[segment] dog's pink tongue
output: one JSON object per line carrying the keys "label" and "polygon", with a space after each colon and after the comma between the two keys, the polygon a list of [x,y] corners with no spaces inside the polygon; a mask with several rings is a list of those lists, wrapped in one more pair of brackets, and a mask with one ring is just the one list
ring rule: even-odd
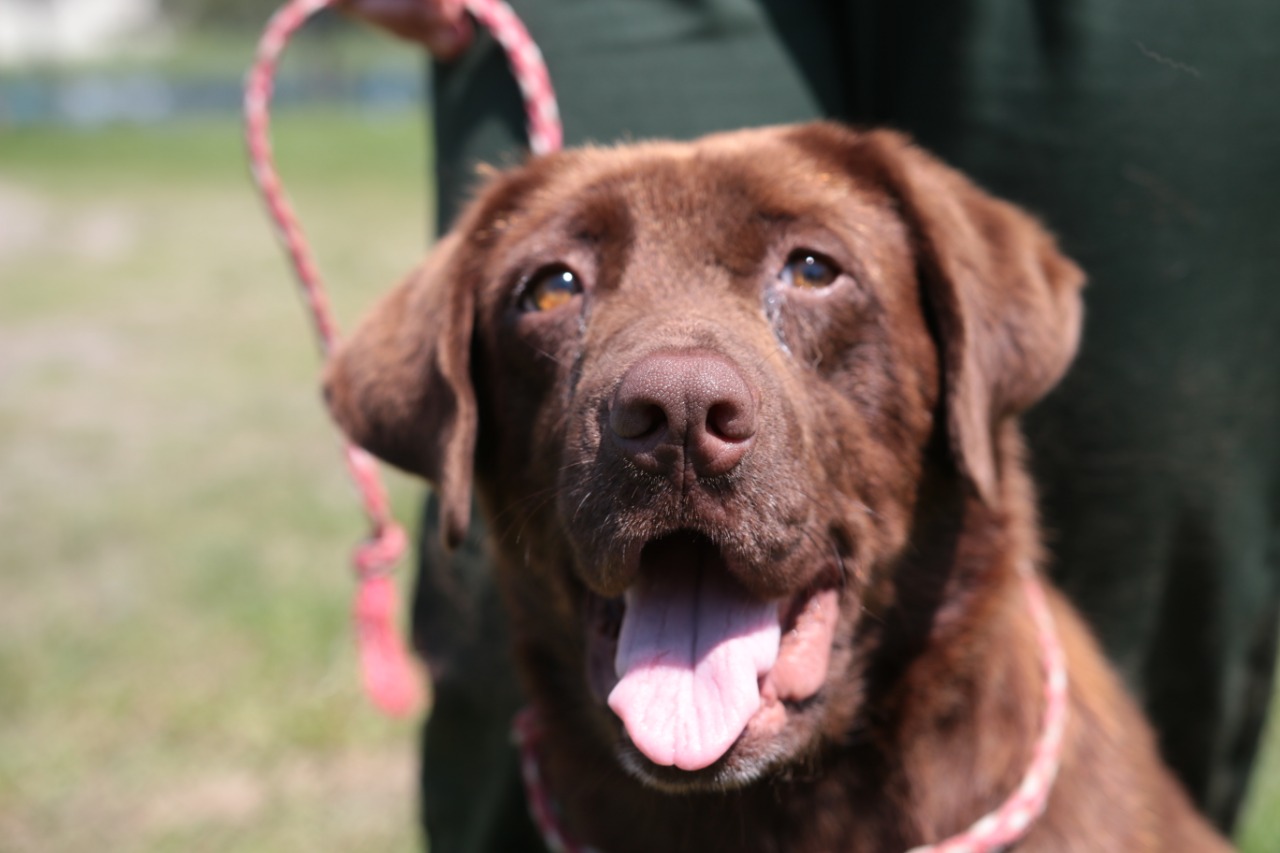
{"label": "dog's pink tongue", "polygon": [[781,641],[777,602],[762,602],[752,597],[719,566],[709,567],[698,561],[680,560],[657,571],[650,571],[628,591],[615,664],[620,679],[608,698],[609,707],[620,717],[634,745],[655,764],[692,771],[711,765],[731,747],[761,703],[757,679],[772,667]]}

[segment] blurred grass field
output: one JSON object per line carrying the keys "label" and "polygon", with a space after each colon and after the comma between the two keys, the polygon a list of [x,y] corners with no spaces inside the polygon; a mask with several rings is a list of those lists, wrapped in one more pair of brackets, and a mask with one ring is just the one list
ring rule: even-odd
{"label": "blurred grass field", "polygon": [[[415,821],[416,723],[385,721],[360,696],[350,630],[347,552],[364,530],[316,389],[317,355],[287,271],[245,174],[237,123],[231,118],[139,129],[0,131],[0,851],[404,851],[418,849]],[[285,174],[345,325],[415,262],[428,232],[425,131],[418,118],[316,112],[279,118],[275,135]],[[1239,838],[1246,853],[1280,852],[1280,738],[1272,737]],[[412,521],[419,488],[402,478],[392,480],[397,515]]]}
{"label": "blurred grass field", "polygon": [[[360,695],[349,624],[348,552],[364,531],[316,386],[317,355],[288,272],[246,177],[237,122],[228,119],[143,129],[5,132],[0,138],[0,720],[0,851],[414,850],[416,724],[386,721]],[[371,120],[312,113],[280,119],[276,135],[287,176],[329,278],[340,316],[348,320],[413,264],[427,239],[424,130],[415,116]],[[402,479],[394,482],[399,517],[412,521],[417,487]]]}

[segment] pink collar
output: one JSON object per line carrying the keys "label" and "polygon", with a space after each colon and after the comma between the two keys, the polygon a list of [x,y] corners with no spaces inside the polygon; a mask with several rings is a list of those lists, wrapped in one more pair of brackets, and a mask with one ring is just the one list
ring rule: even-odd
{"label": "pink collar", "polygon": [[[1019,565],[1019,573],[1037,631],[1044,677],[1044,712],[1032,759],[1018,786],[998,808],[980,818],[965,831],[939,842],[913,848],[907,853],[989,853],[1000,850],[1022,838],[1044,810],[1059,768],[1068,710],[1068,681],[1064,654],[1044,592],[1029,562]],[[551,853],[598,853],[594,849],[571,839],[560,824],[558,810],[542,778],[537,753],[541,738],[541,727],[533,708],[525,708],[514,720],[514,735],[521,754],[521,768],[531,815]]]}

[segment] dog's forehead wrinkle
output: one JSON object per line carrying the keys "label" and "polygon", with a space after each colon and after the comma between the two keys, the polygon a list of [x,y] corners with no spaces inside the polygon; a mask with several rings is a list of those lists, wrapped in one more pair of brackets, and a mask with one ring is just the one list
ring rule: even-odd
{"label": "dog's forehead wrinkle", "polygon": [[711,224],[728,216],[749,220],[755,211],[778,212],[765,203],[769,196],[768,181],[762,180],[752,159],[726,156],[722,153],[686,145],[657,149],[635,164],[629,164],[601,180],[599,184],[609,186],[625,196],[639,219],[651,224],[676,223],[687,225],[696,223]]}
{"label": "dog's forehead wrinkle", "polygon": [[630,241],[636,217],[628,197],[627,188],[614,179],[603,179],[573,192],[567,204],[559,205],[565,212],[566,227],[581,239],[593,242],[611,240]]}

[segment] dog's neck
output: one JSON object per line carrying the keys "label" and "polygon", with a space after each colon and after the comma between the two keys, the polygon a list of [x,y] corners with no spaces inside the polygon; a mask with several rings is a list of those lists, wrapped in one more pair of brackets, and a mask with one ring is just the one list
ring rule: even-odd
{"label": "dog's neck", "polygon": [[[949,547],[946,525],[917,541],[922,543],[893,576],[897,598],[884,625],[880,653],[871,657],[865,684],[871,736],[894,761],[887,774],[907,790],[902,814],[924,838],[941,838],[956,833],[999,804],[1012,792],[1030,761],[1042,720],[1044,678],[1035,627],[1018,579],[1018,567],[1036,562],[1039,548],[1033,518],[990,509],[974,497],[963,497],[963,521]],[[1006,506],[1033,506],[1008,500]]]}
{"label": "dog's neck", "polygon": [[[865,622],[870,639],[864,683],[868,740],[886,757],[885,778],[899,798],[881,805],[891,812],[896,805],[912,842],[955,834],[1006,799],[1029,764],[1042,721],[1044,677],[1034,623],[1018,578],[1019,567],[1039,564],[1041,557],[1033,484],[1021,464],[1021,438],[1010,423],[1001,436],[1003,468],[1000,504],[989,507],[962,482],[942,472],[924,480],[914,516],[909,548],[888,574],[893,586],[882,623]],[[884,850],[896,846],[880,840]]]}

